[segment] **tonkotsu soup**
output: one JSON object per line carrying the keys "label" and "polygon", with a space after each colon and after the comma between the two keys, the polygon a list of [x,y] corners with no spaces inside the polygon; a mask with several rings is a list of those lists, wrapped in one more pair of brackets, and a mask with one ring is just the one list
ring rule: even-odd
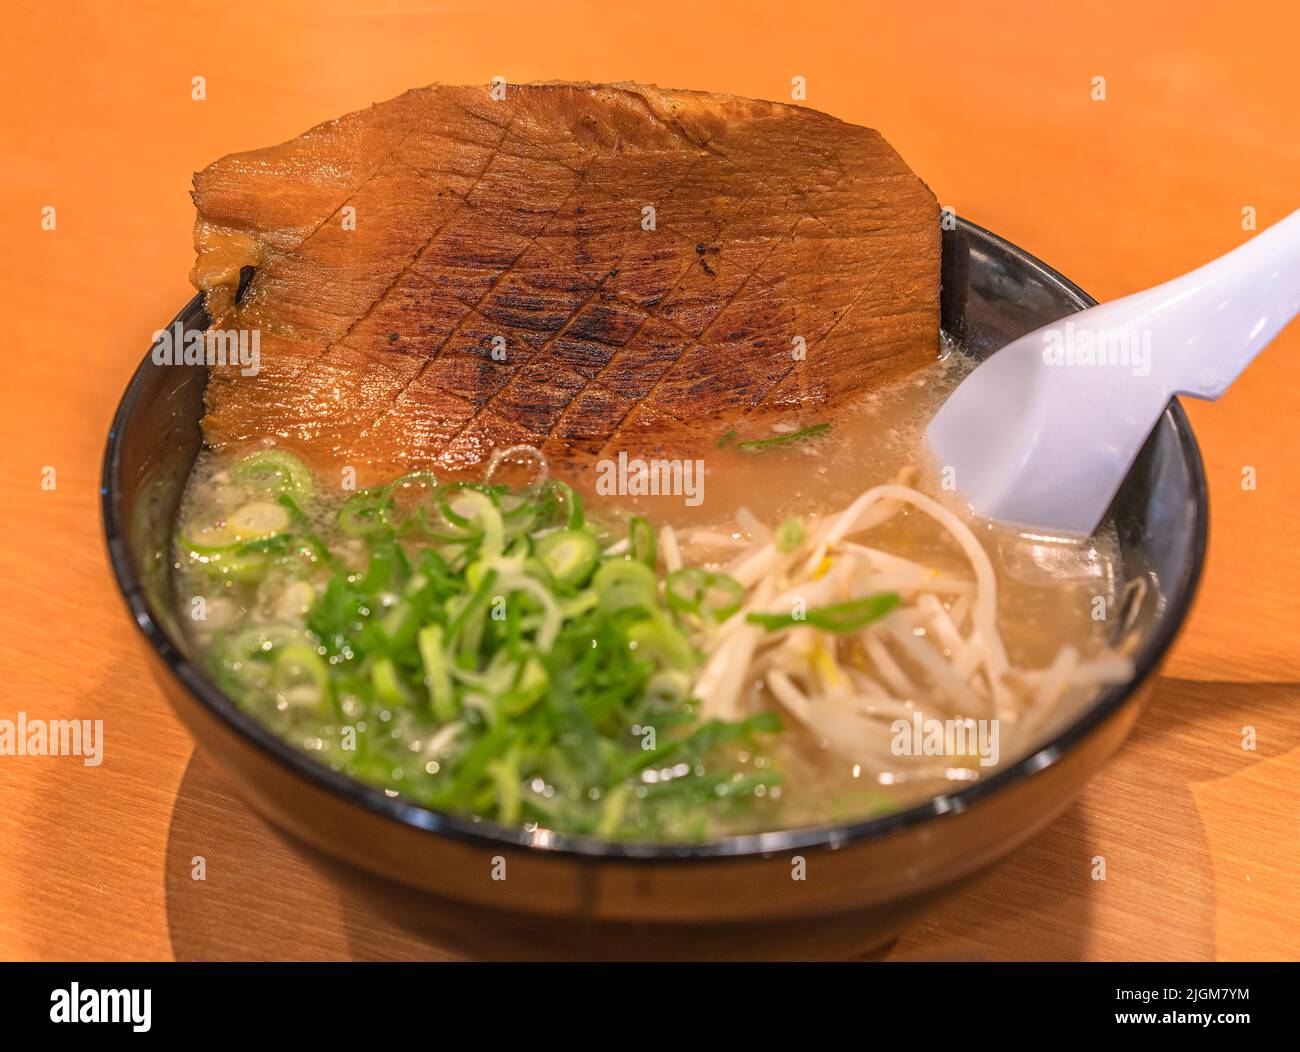
{"label": "tonkotsu soup", "polygon": [[758,435],[722,432],[703,462],[652,461],[629,449],[579,478],[553,479],[541,453],[522,446],[500,451],[478,482],[453,481],[418,472],[360,492],[336,477],[318,476],[286,447],[200,455],[187,488],[174,544],[178,586],[193,644],[219,686],[281,737],[333,768],[414,802],[506,824],[622,839],[683,841],[868,817],[962,787],[1013,761],[1110,685],[1132,677],[1131,662],[1108,646],[1124,585],[1109,522],[1087,543],[1023,535],[971,519],[923,448],[923,426],[969,364],[951,351],[928,369],[826,417],[793,418],[778,431]]}

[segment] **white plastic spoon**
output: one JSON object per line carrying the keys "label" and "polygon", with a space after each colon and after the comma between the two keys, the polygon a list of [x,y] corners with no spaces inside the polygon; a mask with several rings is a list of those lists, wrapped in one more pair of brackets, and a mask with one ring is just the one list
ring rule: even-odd
{"label": "white plastic spoon", "polygon": [[1097,526],[1141,448],[1174,394],[1216,400],[1300,309],[1300,214],[1298,210],[1221,258],[1166,284],[1076,313],[1019,338],[989,357],[960,384],[931,421],[926,434],[940,465],[953,470],[952,481],[977,514],[1039,532],[1087,536]]}

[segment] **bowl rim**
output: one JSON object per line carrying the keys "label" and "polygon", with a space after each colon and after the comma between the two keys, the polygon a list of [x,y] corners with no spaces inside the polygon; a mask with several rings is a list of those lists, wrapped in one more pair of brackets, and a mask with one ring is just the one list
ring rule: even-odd
{"label": "bowl rim", "polygon": [[[1171,423],[1191,479],[1194,507],[1193,554],[1186,572],[1169,588],[1166,617],[1138,655],[1133,679],[1105,690],[1088,709],[1039,748],[988,777],[894,812],[871,818],[753,834],[732,835],[696,843],[624,842],[541,829],[533,830],[431,809],[387,794],[324,765],[280,739],[221,692],[169,637],[149,604],[134,565],[118,503],[125,426],[143,394],[152,361],[148,351],[133,374],[115,412],[105,448],[101,485],[101,506],[110,566],[137,628],[171,673],[207,710],[262,755],[343,802],[420,832],[449,837],[483,848],[524,850],[546,856],[616,863],[711,862],[751,860],[794,851],[834,850],[878,839],[947,815],[959,814],[1020,781],[1054,765],[1124,705],[1159,666],[1190,611],[1202,572],[1208,537],[1208,492],[1202,459],[1187,416],[1175,397],[1160,418]],[[983,227],[959,217],[958,229],[1064,290],[1079,310],[1097,303],[1085,291],[1040,260]],[[177,321],[202,302],[198,294],[177,314]]]}

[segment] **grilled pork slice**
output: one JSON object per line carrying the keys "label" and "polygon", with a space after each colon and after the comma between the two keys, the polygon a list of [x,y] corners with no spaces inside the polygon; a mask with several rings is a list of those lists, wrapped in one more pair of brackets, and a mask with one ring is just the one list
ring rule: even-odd
{"label": "grilled pork slice", "polygon": [[[606,455],[696,455],[728,431],[759,438],[781,424],[827,419],[846,396],[906,373],[932,359],[938,344],[940,233],[936,198],[878,133],[799,106],[644,86],[549,83],[506,88],[430,86],[324,124],[285,144],[222,158],[195,176],[197,287],[205,292],[214,327],[258,333],[259,371],[214,365],[207,397],[205,436],[217,450],[275,440],[327,470],[351,465],[368,481],[418,467],[472,475],[495,448],[530,442],[572,472]],[[237,303],[241,269],[257,268]]]}

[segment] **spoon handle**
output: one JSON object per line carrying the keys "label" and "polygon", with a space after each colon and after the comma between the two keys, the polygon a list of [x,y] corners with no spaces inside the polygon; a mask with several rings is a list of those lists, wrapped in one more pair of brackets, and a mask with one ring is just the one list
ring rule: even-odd
{"label": "spoon handle", "polygon": [[1144,292],[1105,305],[1108,325],[1125,324],[1151,333],[1152,369],[1170,394],[1184,394],[1208,400],[1217,399],[1271,340],[1300,312],[1300,211],[1296,211],[1229,253],[1181,277]]}

